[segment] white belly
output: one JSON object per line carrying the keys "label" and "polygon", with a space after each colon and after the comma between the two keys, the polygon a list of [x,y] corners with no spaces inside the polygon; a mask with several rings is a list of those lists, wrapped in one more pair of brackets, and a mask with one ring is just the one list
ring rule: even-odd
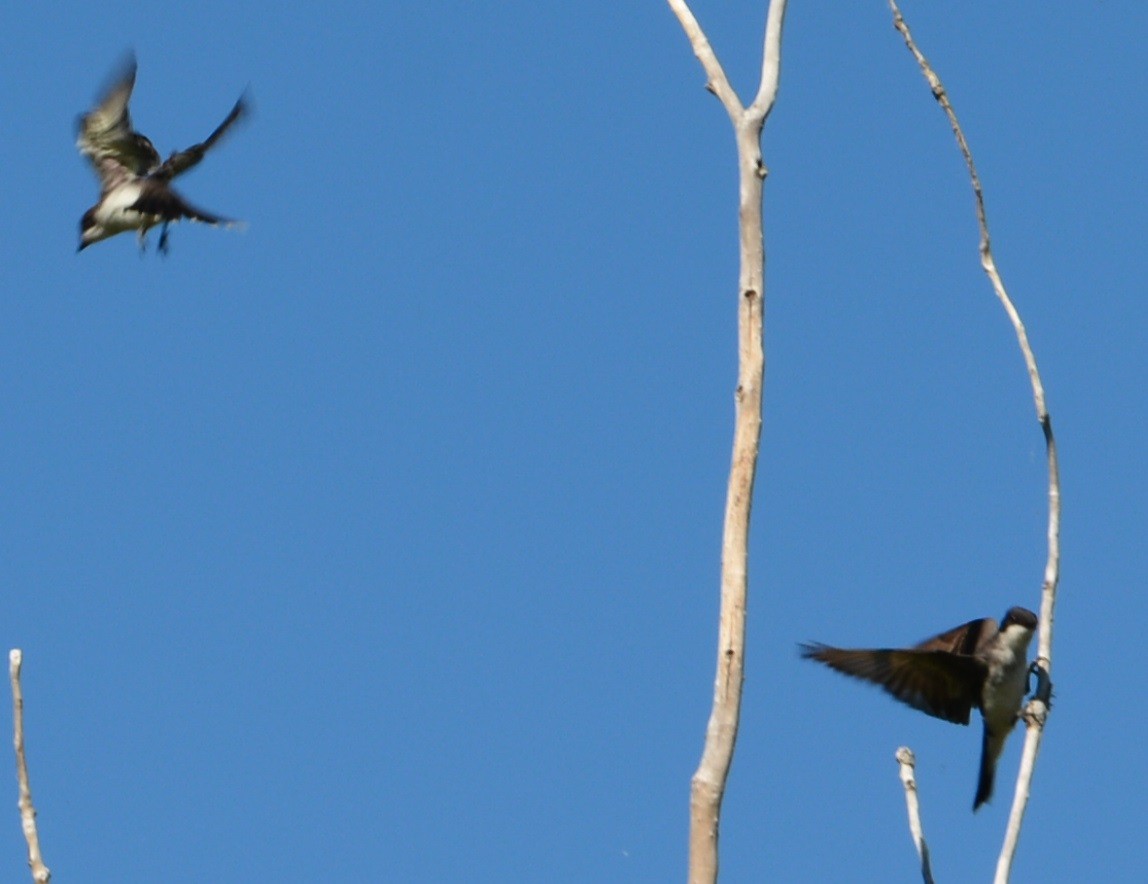
{"label": "white belly", "polygon": [[998,678],[991,678],[984,686],[982,694],[983,702],[982,715],[992,730],[998,731],[1011,729],[1026,691],[1027,673],[1027,661],[1023,655],[1006,646],[993,655],[996,663],[1003,664],[998,671]]}
{"label": "white belly", "polygon": [[145,214],[131,208],[139,199],[143,189],[137,182],[116,188],[106,195],[97,208],[96,213],[96,221],[111,235],[129,230],[144,230],[159,223],[159,216]]}

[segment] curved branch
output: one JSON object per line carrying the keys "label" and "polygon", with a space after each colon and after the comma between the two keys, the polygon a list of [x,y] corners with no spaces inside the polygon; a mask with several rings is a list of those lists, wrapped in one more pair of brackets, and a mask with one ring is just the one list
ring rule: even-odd
{"label": "curved branch", "polygon": [[1045,440],[1048,469],[1048,487],[1047,556],[1043,578],[1037,668],[1044,690],[1038,690],[1026,707],[1023,717],[1028,728],[1010,817],[996,871],[995,881],[1000,884],[1008,880],[1029,795],[1031,780],[1049,707],[1048,699],[1051,694],[1051,649],[1059,571],[1060,547],[1059,540],[1061,505],[1058,454],[1042,381],[1024,324],[1003,283],[992,252],[982,187],[969,146],[941,81],[914,41],[895,0],[889,0],[894,26],[902,36],[929,84],[933,94],[947,117],[968,170],[974,194],[976,215],[980,236],[979,252],[982,266],[1014,329],[1030,381],[1037,418]]}
{"label": "curved branch", "polygon": [[760,118],[763,123],[773,108],[779,88],[781,57],[781,36],[787,6],[785,2],[774,2],[769,5],[764,39],[762,72],[758,92],[748,111],[752,116]]}

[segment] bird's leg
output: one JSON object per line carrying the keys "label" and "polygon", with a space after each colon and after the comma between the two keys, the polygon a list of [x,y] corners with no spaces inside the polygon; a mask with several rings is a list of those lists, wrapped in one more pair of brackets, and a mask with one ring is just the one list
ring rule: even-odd
{"label": "bird's leg", "polygon": [[1041,671],[1037,661],[1033,661],[1030,665],[1026,673],[1026,680],[1025,691],[1026,695],[1030,693],[1032,689],[1031,684],[1032,675],[1040,676]]}
{"label": "bird's leg", "polygon": [[[1053,694],[1053,686],[1048,673],[1048,659],[1039,658],[1030,665],[1027,676],[1031,678],[1035,674],[1037,682],[1034,694],[1032,699],[1041,701],[1046,707],[1051,708],[1051,701]],[[1030,687],[1031,682],[1026,684],[1026,688]]]}
{"label": "bird's leg", "polygon": [[160,237],[157,245],[157,249],[160,254],[166,256],[168,252],[168,237],[170,222],[163,221]]}

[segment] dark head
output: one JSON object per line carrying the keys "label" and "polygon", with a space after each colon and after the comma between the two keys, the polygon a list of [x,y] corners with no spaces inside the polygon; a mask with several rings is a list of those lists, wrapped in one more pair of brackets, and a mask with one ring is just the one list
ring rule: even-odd
{"label": "dark head", "polygon": [[80,233],[80,240],[77,252],[81,251],[89,245],[104,238],[103,230],[96,220],[96,207],[92,207],[84,213],[79,225]]}
{"label": "dark head", "polygon": [[1029,610],[1022,607],[1012,607],[1007,612],[1000,626],[1001,631],[1011,625],[1016,625],[1032,631],[1036,630],[1038,623],[1038,619],[1036,615]]}

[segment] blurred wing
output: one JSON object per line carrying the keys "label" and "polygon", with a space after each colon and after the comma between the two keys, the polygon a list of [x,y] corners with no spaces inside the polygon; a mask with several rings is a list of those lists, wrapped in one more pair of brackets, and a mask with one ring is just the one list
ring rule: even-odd
{"label": "blurred wing", "polygon": [[877,684],[896,699],[927,714],[955,723],[968,725],[971,709],[978,705],[981,686],[985,676],[986,666],[976,658],[943,650],[893,649],[859,650],[842,649],[816,644],[801,645],[801,654],[804,658],[817,660],[841,673]]}
{"label": "blurred wing", "polygon": [[145,214],[158,216],[167,220],[185,218],[217,226],[236,224],[234,220],[207,212],[189,204],[172,189],[166,186],[145,187],[139,199],[131,207]]}
{"label": "blurred wing", "polygon": [[245,97],[241,97],[223,122],[202,142],[184,150],[175,152],[155,170],[154,176],[169,179],[173,178],[195,166],[201,161],[206,153],[225,133],[232,125],[249,112],[250,106]]}
{"label": "blurred wing", "polygon": [[159,156],[148,139],[133,130],[128,108],[136,76],[136,63],[134,57],[128,56],[93,110],[81,116],[78,123],[77,149],[91,161],[105,191],[125,176],[145,174],[159,163]]}

